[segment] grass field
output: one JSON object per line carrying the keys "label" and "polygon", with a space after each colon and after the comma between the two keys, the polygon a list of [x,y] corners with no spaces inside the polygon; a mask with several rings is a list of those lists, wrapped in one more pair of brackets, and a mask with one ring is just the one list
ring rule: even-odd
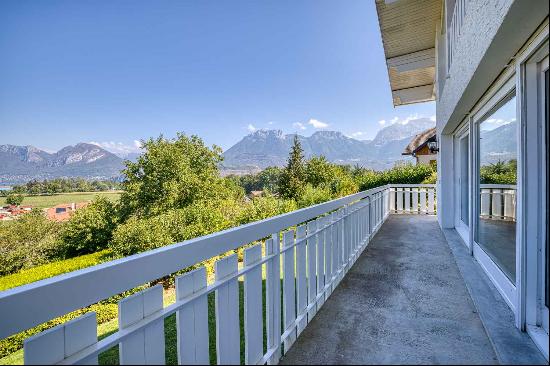
{"label": "grass field", "polygon": [[[30,205],[37,208],[46,208],[65,203],[90,201],[97,195],[101,195],[107,197],[110,201],[115,201],[119,199],[121,192],[119,191],[106,191],[102,192],[80,192],[56,194],[51,195],[29,196],[25,196],[22,205]],[[5,205],[5,197],[0,197],[0,205]]]}

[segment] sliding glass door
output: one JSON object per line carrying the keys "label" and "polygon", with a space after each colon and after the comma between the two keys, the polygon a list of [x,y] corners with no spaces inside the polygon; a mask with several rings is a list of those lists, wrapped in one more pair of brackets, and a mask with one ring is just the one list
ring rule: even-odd
{"label": "sliding glass door", "polygon": [[475,237],[475,241],[479,246],[511,283],[515,285],[516,277],[516,192],[517,170],[517,143],[516,100],[515,91],[507,95],[492,106],[488,113],[477,122],[478,148],[478,159],[477,176],[479,189],[476,219],[477,221]]}

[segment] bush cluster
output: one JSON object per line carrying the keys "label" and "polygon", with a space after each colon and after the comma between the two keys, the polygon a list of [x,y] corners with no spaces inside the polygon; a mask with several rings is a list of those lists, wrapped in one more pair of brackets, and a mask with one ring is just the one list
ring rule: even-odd
{"label": "bush cluster", "polygon": [[480,184],[508,184],[513,185],[517,183],[517,160],[513,159],[506,162],[500,161],[493,164],[489,164],[485,165],[480,168]]}
{"label": "bush cluster", "polygon": [[432,176],[432,181],[435,170],[435,166],[422,164],[414,165],[410,163],[397,165],[390,169],[382,172],[378,172],[370,170],[364,170],[356,173],[359,184],[360,190],[366,190],[391,183],[396,184],[417,184],[421,183],[428,178]]}
{"label": "bush cluster", "polygon": [[41,210],[34,210],[30,213],[23,215],[20,219],[2,223],[0,225],[0,275],[4,275],[16,272],[22,269],[30,268],[47,262],[53,259],[59,258],[62,244],[59,238],[59,234],[60,224],[47,219]]}

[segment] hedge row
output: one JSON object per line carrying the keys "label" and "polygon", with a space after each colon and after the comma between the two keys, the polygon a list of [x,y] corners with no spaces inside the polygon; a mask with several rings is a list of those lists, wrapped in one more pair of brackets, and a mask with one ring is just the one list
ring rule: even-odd
{"label": "hedge row", "polygon": [[92,266],[106,261],[110,259],[110,251],[104,250],[99,252],[81,256],[65,260],[58,261],[35,267],[12,274],[0,277],[0,291],[2,291],[62,274]]}
{"label": "hedge row", "polygon": [[[48,278],[95,265],[110,259],[110,253],[107,249],[103,251],[66,260],[54,262],[2,277],[0,277],[0,291],[5,290]],[[35,327],[7,338],[0,340],[0,358],[8,355],[22,348],[24,339],[84,314],[94,310],[97,314],[98,323],[100,324],[117,317],[117,305],[115,299],[110,299],[70,313],[64,316],[54,319]]]}

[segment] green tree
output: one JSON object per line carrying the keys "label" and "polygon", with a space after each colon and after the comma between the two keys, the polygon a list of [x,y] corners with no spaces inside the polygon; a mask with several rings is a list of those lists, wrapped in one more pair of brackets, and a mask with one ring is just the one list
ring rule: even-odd
{"label": "green tree", "polygon": [[323,155],[319,157],[313,157],[306,162],[305,167],[305,176],[306,182],[310,184],[314,187],[322,186],[326,186],[328,185],[335,179],[337,167],[329,162],[327,160]]}
{"label": "green tree", "polygon": [[491,164],[485,165],[480,168],[480,180],[481,184],[517,184],[517,159],[513,159],[506,162],[501,161]]}
{"label": "green tree", "polygon": [[303,208],[331,200],[332,199],[332,195],[328,187],[321,187],[315,188],[308,184],[307,184],[304,189],[303,193],[297,201],[298,208]]}
{"label": "green tree", "polygon": [[9,205],[13,205],[17,206],[21,205],[24,199],[24,196],[21,194],[11,193],[7,195],[6,199],[6,203]]}
{"label": "green tree", "polygon": [[279,192],[282,197],[296,200],[300,198],[304,191],[305,181],[305,176],[304,155],[302,147],[297,135],[295,135],[292,147],[289,156],[287,164],[280,177],[279,182]]}
{"label": "green tree", "polygon": [[266,190],[270,192],[277,192],[279,188],[278,183],[282,174],[283,170],[279,167],[271,166],[273,167],[268,167],[261,171],[258,175],[258,179],[261,190]]}
{"label": "green tree", "polygon": [[37,209],[23,215],[19,219],[4,223],[0,225],[0,276],[15,272],[21,269],[30,268],[47,262],[58,257],[61,243],[58,239],[58,233],[62,224],[57,222],[48,220],[42,210]]}
{"label": "green tree", "polygon": [[232,196],[238,196],[242,192],[234,189],[236,185],[230,184],[219,176],[218,165],[222,160],[222,152],[220,148],[215,146],[208,148],[199,137],[179,133],[175,139],[167,139],[161,136],[156,139],[150,139],[142,143],[144,152],[135,163],[127,161],[126,168],[123,172],[125,179],[123,184],[124,192],[121,197],[122,216],[126,218],[131,215],[150,216],[158,214],[170,209],[183,208],[197,201]]}
{"label": "green tree", "polygon": [[96,252],[100,250],[105,249],[110,241],[117,222],[116,205],[103,196],[96,196],[94,200],[87,206],[75,212],[65,226],[62,232],[61,238],[64,244],[63,249],[65,257],[69,257]]}

